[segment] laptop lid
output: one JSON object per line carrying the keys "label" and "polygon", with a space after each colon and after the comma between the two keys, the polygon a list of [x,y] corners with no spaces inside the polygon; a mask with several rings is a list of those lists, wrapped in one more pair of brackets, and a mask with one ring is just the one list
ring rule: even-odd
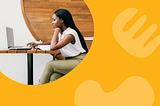
{"label": "laptop lid", "polygon": [[13,29],[8,27],[6,27],[7,38],[8,48],[14,46],[14,40],[13,33]]}

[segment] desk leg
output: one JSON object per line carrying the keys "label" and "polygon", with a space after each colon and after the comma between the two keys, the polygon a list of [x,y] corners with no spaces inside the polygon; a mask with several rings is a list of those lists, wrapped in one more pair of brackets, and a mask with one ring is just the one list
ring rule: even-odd
{"label": "desk leg", "polygon": [[33,54],[31,53],[27,53],[27,57],[28,69],[28,85],[33,85]]}

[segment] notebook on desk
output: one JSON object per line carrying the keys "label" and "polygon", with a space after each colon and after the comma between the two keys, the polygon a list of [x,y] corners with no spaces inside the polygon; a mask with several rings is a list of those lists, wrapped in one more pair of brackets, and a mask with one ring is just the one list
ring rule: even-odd
{"label": "notebook on desk", "polygon": [[14,46],[14,40],[13,29],[8,27],[6,27],[7,41],[9,51],[10,50],[29,50],[33,48],[26,46]]}

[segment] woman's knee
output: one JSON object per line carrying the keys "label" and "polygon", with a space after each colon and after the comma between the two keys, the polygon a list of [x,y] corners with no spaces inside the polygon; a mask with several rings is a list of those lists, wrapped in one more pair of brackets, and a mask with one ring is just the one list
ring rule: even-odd
{"label": "woman's knee", "polygon": [[53,68],[52,63],[53,65],[52,61],[49,61],[46,65],[45,70],[53,70]]}

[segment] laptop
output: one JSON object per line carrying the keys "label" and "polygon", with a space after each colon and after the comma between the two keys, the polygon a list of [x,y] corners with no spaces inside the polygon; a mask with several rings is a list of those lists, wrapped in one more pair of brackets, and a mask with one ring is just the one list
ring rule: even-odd
{"label": "laptop", "polygon": [[7,41],[8,45],[8,49],[11,50],[29,50],[33,48],[26,46],[14,46],[14,42],[13,29],[8,27],[6,27]]}

